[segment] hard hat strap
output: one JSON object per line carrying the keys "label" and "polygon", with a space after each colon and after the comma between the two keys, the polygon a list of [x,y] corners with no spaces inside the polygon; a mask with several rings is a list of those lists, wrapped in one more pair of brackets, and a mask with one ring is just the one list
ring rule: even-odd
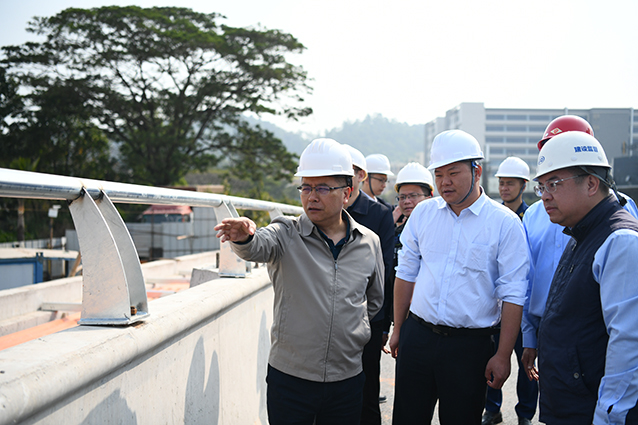
{"label": "hard hat strap", "polygon": [[526,188],[526,184],[528,184],[524,181],[523,185],[522,185],[517,197],[517,198],[522,196],[523,193]]}
{"label": "hard hat strap", "polygon": [[627,200],[619,195],[615,182],[611,174],[611,170],[607,169],[604,176],[602,176],[596,172],[596,168],[581,166],[580,168],[587,173],[596,177],[604,184],[610,188],[614,193],[620,205],[624,207],[627,202]]}
{"label": "hard hat strap", "polygon": [[454,205],[458,205],[463,203],[470,195],[473,191],[475,174],[476,162],[472,160],[470,163],[472,176],[471,181],[471,186],[468,192],[462,200],[453,204]]}

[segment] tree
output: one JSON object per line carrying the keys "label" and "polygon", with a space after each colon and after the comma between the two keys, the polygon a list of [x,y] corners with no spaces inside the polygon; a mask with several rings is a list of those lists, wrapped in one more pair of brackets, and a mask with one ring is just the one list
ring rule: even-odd
{"label": "tree", "polygon": [[[46,37],[45,41],[3,47],[4,63],[29,91],[25,98],[31,108],[38,109],[38,96],[58,92],[63,100],[69,92],[91,117],[80,120],[78,124],[91,124],[106,134],[119,150],[121,166],[132,182],[165,185],[175,183],[190,170],[202,170],[225,161],[237,170],[239,163],[254,146],[254,138],[265,134],[258,129],[248,138],[240,115],[245,112],[283,114],[293,119],[310,114],[312,109],[302,107],[301,93],[310,90],[306,83],[306,74],[302,69],[287,62],[285,55],[303,52],[304,46],[291,35],[280,31],[257,28],[237,28],[220,24],[221,15],[199,13],[182,7],[143,8],[131,6],[88,9],[67,9],[52,17],[32,19],[28,30]],[[290,175],[294,167],[281,143],[271,135],[264,140],[266,148],[259,150],[261,156],[255,165]]]}
{"label": "tree", "polygon": [[[17,212],[18,212],[16,231],[17,241],[21,242],[25,241],[25,219],[24,221],[25,206],[24,199],[20,198],[17,200],[18,204]],[[14,169],[29,171],[33,171],[36,169],[39,158],[34,161],[24,158],[20,157],[15,159],[11,162],[10,167]]]}
{"label": "tree", "polygon": [[6,140],[0,147],[0,165],[23,169],[16,166],[16,159],[33,160],[36,167],[33,171],[72,176],[76,176],[112,180],[117,178],[113,169],[116,162],[111,158],[111,146],[105,134],[92,120],[91,109],[85,105],[83,97],[73,82],[59,82],[37,90],[22,98],[28,106],[14,108],[11,114],[11,122],[5,135]]}

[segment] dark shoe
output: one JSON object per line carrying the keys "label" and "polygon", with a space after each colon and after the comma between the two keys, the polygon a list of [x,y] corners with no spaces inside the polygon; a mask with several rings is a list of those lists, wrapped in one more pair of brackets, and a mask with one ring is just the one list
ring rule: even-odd
{"label": "dark shoe", "polygon": [[532,425],[532,424],[531,420],[524,417],[518,417],[518,424],[521,425]]}
{"label": "dark shoe", "polygon": [[383,395],[382,395],[380,396],[379,397],[379,401],[380,405],[381,403],[385,403],[387,400],[387,396]]}
{"label": "dark shoe", "polygon": [[481,425],[494,425],[502,422],[503,421],[502,414],[500,411],[496,412],[485,411],[485,412],[482,417],[482,420]]}

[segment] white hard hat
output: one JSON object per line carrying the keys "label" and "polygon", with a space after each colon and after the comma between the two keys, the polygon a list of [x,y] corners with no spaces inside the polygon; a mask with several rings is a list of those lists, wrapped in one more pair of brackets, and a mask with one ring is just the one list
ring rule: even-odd
{"label": "white hard hat", "polygon": [[431,191],[433,190],[433,177],[429,170],[420,164],[415,162],[410,162],[398,172],[395,187],[395,191],[398,192],[401,185],[408,184],[425,185],[429,186]]}
{"label": "white hard hat", "polygon": [[484,158],[483,153],[477,140],[471,135],[461,130],[449,130],[438,134],[434,139],[432,144],[430,156],[431,162],[427,169],[431,170],[456,162],[468,160],[480,159]]}
{"label": "white hard hat", "polygon": [[536,177],[533,179],[537,181],[542,176],[550,172],[560,169],[572,167],[600,167],[611,169],[603,148],[596,138],[586,133],[578,131],[571,131],[559,134],[553,137],[546,142],[539,153]]}
{"label": "white hard hat", "polygon": [[521,159],[517,157],[512,156],[507,158],[500,164],[495,177],[504,177],[519,178],[528,181],[530,180],[529,174],[530,172],[529,167],[526,162]]}
{"label": "white hard hat", "polygon": [[327,138],[320,138],[312,141],[301,154],[299,162],[298,170],[295,176],[300,177],[314,177],[338,175],[350,176],[354,175],[351,156],[346,148],[335,140]]}
{"label": "white hard hat", "polygon": [[370,173],[383,174],[389,176],[393,176],[394,174],[391,170],[390,163],[389,159],[385,155],[381,154],[371,154],[365,158],[367,166],[367,172]]}
{"label": "white hard hat", "polygon": [[363,154],[357,149],[347,144],[342,144],[347,149],[351,156],[353,165],[367,172],[367,167],[366,160]]}

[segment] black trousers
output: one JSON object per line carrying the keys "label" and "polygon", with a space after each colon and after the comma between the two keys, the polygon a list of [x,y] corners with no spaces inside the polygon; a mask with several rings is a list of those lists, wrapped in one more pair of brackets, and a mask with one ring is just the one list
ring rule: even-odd
{"label": "black trousers", "polygon": [[395,396],[393,418],[393,425],[407,425],[430,424],[437,400],[439,401],[439,420],[442,425],[480,425],[485,401],[486,387],[485,368],[494,351],[494,344],[490,335],[453,336],[445,336],[437,334],[420,323],[410,315],[403,324],[401,329],[396,369]]}
{"label": "black trousers", "polygon": [[363,369],[365,376],[365,380],[363,392],[363,404],[361,418],[361,425],[381,425],[381,416],[379,403],[380,387],[380,366],[383,336],[383,320],[371,322],[371,340],[364,346],[363,355]]}
{"label": "black trousers", "polygon": [[[515,409],[517,416],[526,418],[531,420],[536,412],[538,397],[538,383],[535,381],[530,381],[527,376],[526,372],[521,360],[524,349],[522,345],[522,334],[520,331],[515,344],[514,350],[516,354],[518,367],[516,392],[518,399]],[[485,410],[491,412],[496,412],[500,411],[502,403],[502,390],[498,390],[488,387],[487,390],[487,398]],[[499,338],[499,334],[494,335],[495,345],[495,351],[498,350]]]}
{"label": "black trousers", "polygon": [[336,382],[317,382],[298,378],[282,372],[268,365],[267,380],[267,405],[269,424],[277,425],[358,425],[360,418],[364,377],[363,372],[351,378]]}

